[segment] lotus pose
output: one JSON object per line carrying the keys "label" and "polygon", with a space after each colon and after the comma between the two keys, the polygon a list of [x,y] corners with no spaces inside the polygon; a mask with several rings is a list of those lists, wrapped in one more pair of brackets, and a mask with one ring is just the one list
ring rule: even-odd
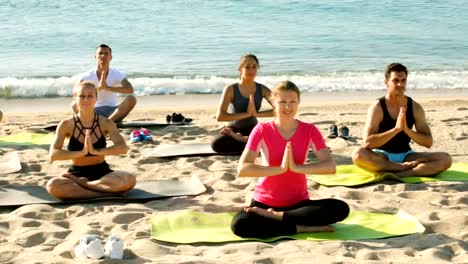
{"label": "lotus pose", "polygon": [[[333,174],[336,168],[334,160],[318,128],[313,124],[300,121],[295,118],[300,100],[300,93],[296,85],[289,81],[285,81],[276,86],[272,93],[272,99],[275,116],[274,121],[258,124],[251,133],[238,165],[238,176],[243,177],[255,177],[259,178],[250,206],[246,208],[235,216],[231,225],[232,230],[237,236],[264,238],[306,232],[335,231],[331,224],[344,220],[349,215],[349,207],[345,202],[333,199],[310,200],[307,188],[306,174]],[[306,162],[308,153],[311,146],[318,160],[314,162]],[[255,162],[259,152],[262,152],[263,164],[261,165]]]}
{"label": "lotus pose", "polygon": [[[86,199],[124,194],[133,188],[136,183],[136,177],[127,172],[111,170],[105,160],[105,155],[114,155],[125,154],[128,149],[125,140],[118,130],[115,123],[109,119],[95,113],[94,108],[97,98],[97,88],[91,83],[82,82],[75,85],[73,92],[74,100],[78,108],[78,114],[60,122],[57,128],[55,140],[50,148],[50,160],[71,160],[72,164],[67,173],[61,176],[52,178],[47,184],[47,189],[50,194],[61,199]],[[66,150],[62,149],[66,137],[70,139]],[[108,147],[105,138],[109,137],[114,145]]]}
{"label": "lotus pose", "polygon": [[[271,91],[265,86],[255,82],[255,80],[259,66],[259,62],[256,56],[251,54],[247,54],[241,58],[238,69],[240,74],[240,82],[229,85],[225,87],[217,113],[217,121],[223,121],[230,122],[228,126],[224,127],[220,132],[220,136],[216,137],[212,143],[212,149],[217,152],[222,153],[242,152],[245,146],[248,136],[257,123],[257,117],[270,117],[274,115],[272,110],[259,111],[264,97],[271,105],[270,98]],[[231,103],[233,107],[233,113],[228,113],[228,108]]]}
{"label": "lotus pose", "polygon": [[430,128],[426,120],[425,113],[422,106],[411,98],[405,95],[408,72],[406,67],[399,63],[392,63],[385,69],[385,83],[387,87],[387,94],[376,101],[369,107],[365,126],[362,146],[357,148],[352,155],[353,161],[359,167],[372,172],[393,172],[397,177],[416,176],[432,176],[449,168],[452,161],[450,155],[444,152],[416,152],[412,150],[409,144],[411,140],[417,144],[429,148],[433,145],[433,140]]}
{"label": "lotus pose", "polygon": [[[107,44],[101,44],[96,49],[95,55],[96,63],[96,67],[84,73],[80,74],[80,81],[91,82],[97,87],[98,93],[98,100],[95,106],[95,112],[99,115],[106,117],[117,123],[121,122],[130,112],[136,106],[136,97],[132,94],[134,91],[133,87],[124,74],[116,69],[110,67],[110,63],[112,59],[112,50]],[[117,94],[128,94],[122,102],[118,104]],[[78,113],[78,108],[74,100],[72,107],[75,113]]]}

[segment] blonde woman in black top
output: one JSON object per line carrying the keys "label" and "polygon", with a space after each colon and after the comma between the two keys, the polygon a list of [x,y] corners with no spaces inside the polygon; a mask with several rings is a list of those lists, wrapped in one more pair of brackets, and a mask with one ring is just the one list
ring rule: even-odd
{"label": "blonde woman in black top", "polygon": [[[105,155],[114,155],[125,154],[128,150],[125,140],[118,130],[114,122],[107,118],[98,115],[93,111],[97,98],[97,89],[92,83],[80,82],[73,88],[73,97],[79,111],[75,116],[61,121],[57,127],[56,136],[49,153],[51,161],[60,160],[71,160],[72,164],[67,173],[61,176],[52,178],[47,185],[47,189],[50,194],[61,199],[86,199],[124,194],[133,188],[136,183],[136,177],[127,172],[111,170],[105,160]],[[112,146],[107,146],[105,137],[109,137],[113,144]],[[67,149],[63,149],[65,138],[69,138]]]}

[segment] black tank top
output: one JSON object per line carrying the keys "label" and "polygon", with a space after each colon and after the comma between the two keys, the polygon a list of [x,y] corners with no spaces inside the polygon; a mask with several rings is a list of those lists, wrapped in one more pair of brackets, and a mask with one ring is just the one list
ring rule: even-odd
{"label": "black tank top", "polygon": [[[234,94],[234,101],[232,102],[233,108],[233,113],[241,113],[246,112],[248,107],[250,98],[249,97],[245,97],[241,94],[238,83],[235,83],[232,85]],[[256,117],[249,117],[244,119],[233,121],[228,126],[242,129],[247,128],[253,128],[258,122]],[[256,88],[254,95],[254,102],[256,111],[259,111],[261,107],[263,97],[262,92],[262,85],[255,82]]]}
{"label": "black tank top", "polygon": [[[92,134],[96,135],[97,141],[93,145],[94,149],[106,148],[106,139],[103,134],[99,124],[99,117],[96,113],[91,128],[84,127],[80,120],[78,116],[75,115],[73,118],[75,123],[74,128],[67,147],[67,150],[72,151],[78,151],[82,150],[84,146],[83,141],[84,143],[85,134],[84,129],[90,129]],[[89,153],[85,156],[96,156]],[[97,133],[97,129],[99,130],[99,134]],[[77,133],[74,132],[77,131]]]}
{"label": "black tank top", "polygon": [[[402,153],[411,150],[411,148],[409,145],[411,138],[405,133],[401,131],[390,140],[382,146],[378,148],[386,151],[392,153]],[[384,132],[394,128],[396,124],[396,120],[391,117],[388,111],[385,101],[385,96],[378,99],[383,112],[383,119],[379,126],[378,133]],[[413,100],[409,97],[407,97],[406,115],[406,119],[408,128],[412,129],[414,123],[413,104]]]}

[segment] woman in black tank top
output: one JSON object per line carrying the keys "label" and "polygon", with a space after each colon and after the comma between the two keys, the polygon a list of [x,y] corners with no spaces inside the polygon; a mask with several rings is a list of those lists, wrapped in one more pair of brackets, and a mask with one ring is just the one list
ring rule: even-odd
{"label": "woman in black tank top", "polygon": [[[270,89],[263,85],[255,82],[255,80],[259,66],[259,62],[256,56],[252,54],[248,54],[241,57],[238,69],[240,74],[240,78],[239,82],[226,86],[223,92],[222,98],[216,116],[218,121],[229,122],[229,125],[220,130],[220,135],[213,140],[211,145],[213,150],[219,153],[241,153],[245,146],[248,136],[257,123],[257,117],[273,117],[273,110],[260,111],[262,101],[264,97],[272,107],[272,103],[270,99],[271,93]],[[229,106],[232,106],[232,113],[228,112]]]}
{"label": "woman in black tank top", "polygon": [[[70,118],[61,121],[57,127],[55,140],[50,148],[50,160],[71,160],[72,164],[66,174],[51,179],[47,185],[47,189],[50,194],[61,199],[86,199],[117,195],[127,192],[134,187],[136,181],[135,176],[127,172],[111,170],[105,160],[105,155],[114,155],[125,154],[128,149],[125,140],[118,130],[114,122],[95,113],[94,108],[97,98],[97,89],[92,83],[83,82],[76,84],[73,90],[74,100],[79,109],[78,114]],[[106,140],[107,135],[114,144],[107,147]],[[65,138],[69,138],[67,149],[63,149]]]}

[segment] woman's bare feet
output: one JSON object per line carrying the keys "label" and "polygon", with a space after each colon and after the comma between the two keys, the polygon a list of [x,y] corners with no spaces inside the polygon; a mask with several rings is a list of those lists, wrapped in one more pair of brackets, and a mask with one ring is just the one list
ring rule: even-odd
{"label": "woman's bare feet", "polygon": [[281,221],[283,218],[283,212],[277,212],[270,208],[267,210],[255,206],[253,207],[248,207],[243,210],[246,212],[252,212],[262,216],[274,219]]}
{"label": "woman's bare feet", "polygon": [[63,174],[63,177],[67,178],[73,181],[79,185],[85,188],[88,188],[88,179],[85,177],[80,177],[74,176],[74,175],[70,173],[65,173],[67,174]]}

